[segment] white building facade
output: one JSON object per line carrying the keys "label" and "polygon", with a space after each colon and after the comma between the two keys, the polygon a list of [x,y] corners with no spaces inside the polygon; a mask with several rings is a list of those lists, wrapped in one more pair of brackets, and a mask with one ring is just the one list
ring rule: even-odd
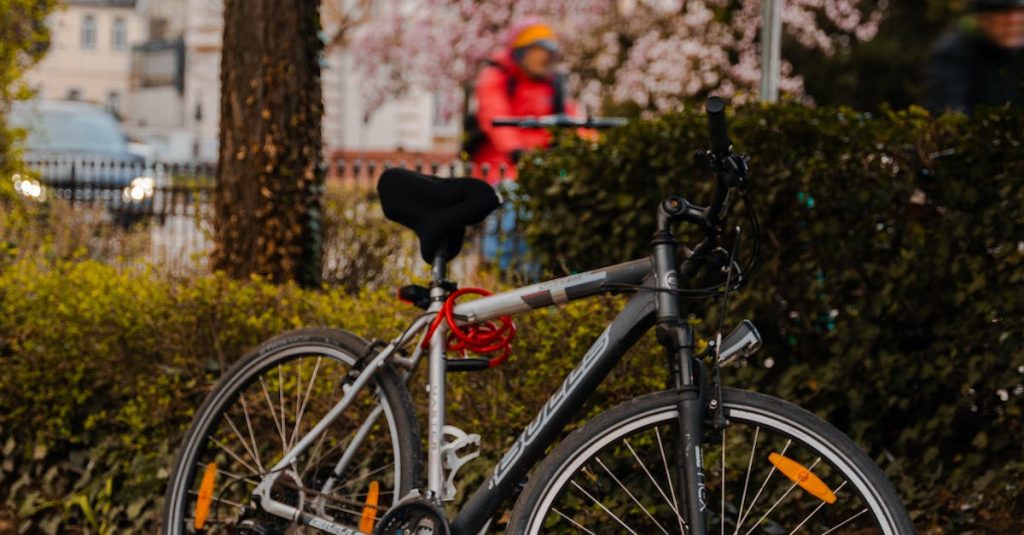
{"label": "white building facade", "polygon": [[129,117],[132,112],[130,99],[131,45],[145,39],[145,21],[136,11],[135,0],[70,0],[47,18],[52,33],[50,47],[42,61],[25,75],[25,80],[41,98],[49,100],[79,100],[104,106],[120,117]]}
{"label": "white building facade", "polygon": [[[216,162],[219,124],[220,69],[223,28],[223,0],[67,0],[50,18],[52,45],[44,60],[25,75],[28,82],[46,100],[81,100],[105,106],[117,114],[130,138],[150,146],[157,160]],[[352,51],[337,48],[327,51],[321,77],[325,109],[323,128],[325,152],[452,152],[457,129],[453,124],[436,121],[434,95],[424,91],[413,91],[403,98],[391,100],[369,114],[358,91],[362,82],[352,63]]]}

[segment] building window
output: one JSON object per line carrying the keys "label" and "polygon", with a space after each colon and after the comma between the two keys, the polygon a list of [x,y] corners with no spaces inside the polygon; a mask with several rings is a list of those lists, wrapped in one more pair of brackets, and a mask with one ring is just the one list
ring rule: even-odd
{"label": "building window", "polygon": [[67,92],[67,100],[72,101],[77,101],[81,99],[81,90],[77,88],[70,88]]}
{"label": "building window", "polygon": [[127,31],[125,19],[121,17],[118,17],[114,19],[112,27],[112,48],[115,50],[124,50],[127,45]]}
{"label": "building window", "polygon": [[167,37],[168,31],[168,22],[167,18],[157,17],[149,20],[149,39],[155,41],[163,40]]}
{"label": "building window", "polygon": [[96,43],[96,21],[93,15],[90,14],[83,17],[81,29],[81,47],[84,49],[95,49]]}

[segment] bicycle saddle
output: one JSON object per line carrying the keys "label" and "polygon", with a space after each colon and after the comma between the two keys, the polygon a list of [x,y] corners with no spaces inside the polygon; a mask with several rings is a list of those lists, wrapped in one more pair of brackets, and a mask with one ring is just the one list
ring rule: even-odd
{"label": "bicycle saddle", "polygon": [[454,258],[462,248],[466,226],[479,223],[501,203],[494,189],[485,182],[472,178],[450,178],[444,179],[403,169],[389,169],[382,174],[378,183],[378,189],[384,214],[387,219],[401,224],[413,230],[419,239],[422,258],[431,265],[440,252],[449,260]]}

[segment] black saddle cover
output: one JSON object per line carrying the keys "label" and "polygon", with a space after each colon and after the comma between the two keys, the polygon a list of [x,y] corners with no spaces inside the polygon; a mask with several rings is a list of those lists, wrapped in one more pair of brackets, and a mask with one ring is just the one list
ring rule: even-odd
{"label": "black saddle cover", "polygon": [[378,183],[378,191],[385,217],[412,229],[420,239],[420,250],[423,260],[432,264],[440,252],[447,260],[454,258],[462,248],[466,226],[477,224],[499,206],[500,201],[494,189],[484,181],[473,178],[440,178],[402,169],[389,169],[382,174]]}

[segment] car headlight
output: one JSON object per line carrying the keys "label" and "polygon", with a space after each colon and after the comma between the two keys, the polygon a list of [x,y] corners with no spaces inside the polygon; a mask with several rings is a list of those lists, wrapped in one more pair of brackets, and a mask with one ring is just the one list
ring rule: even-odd
{"label": "car headlight", "polygon": [[42,200],[44,192],[44,187],[38,180],[20,175],[21,174],[12,174],[13,185],[16,192],[25,197],[35,200]]}
{"label": "car headlight", "polygon": [[138,202],[153,197],[155,190],[155,180],[151,177],[140,176],[133,179],[128,186],[124,188],[122,195],[123,199],[128,202]]}

